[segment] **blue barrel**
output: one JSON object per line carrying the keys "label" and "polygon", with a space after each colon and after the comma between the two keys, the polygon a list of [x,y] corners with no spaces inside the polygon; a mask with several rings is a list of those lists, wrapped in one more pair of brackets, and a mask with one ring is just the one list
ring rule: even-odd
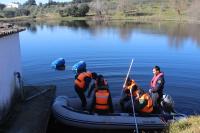
{"label": "blue barrel", "polygon": [[84,61],[80,61],[78,62],[72,66],[72,70],[76,72],[77,74],[77,71],[82,70],[86,70],[86,63]]}
{"label": "blue barrel", "polygon": [[58,69],[66,67],[65,66],[65,60],[63,58],[59,58],[57,59],[51,63],[51,67],[55,69]]}

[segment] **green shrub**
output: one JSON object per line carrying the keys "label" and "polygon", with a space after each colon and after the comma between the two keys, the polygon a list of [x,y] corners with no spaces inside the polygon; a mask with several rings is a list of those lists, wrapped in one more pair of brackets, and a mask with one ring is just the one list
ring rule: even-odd
{"label": "green shrub", "polygon": [[5,17],[10,18],[15,17],[15,13],[16,15],[15,11],[11,10],[6,10],[3,12]]}
{"label": "green shrub", "polygon": [[83,4],[79,7],[75,5],[72,6],[67,8],[68,9],[62,10],[59,11],[60,16],[65,17],[66,16],[81,17],[86,16],[86,12],[87,14],[89,10],[89,6],[87,4]]}
{"label": "green shrub", "polygon": [[89,11],[89,6],[86,4],[82,4],[78,9],[78,15],[81,16],[86,16],[86,13],[90,12]]}
{"label": "green shrub", "polygon": [[16,11],[16,16],[26,16],[30,15],[30,11],[26,9],[20,9]]}

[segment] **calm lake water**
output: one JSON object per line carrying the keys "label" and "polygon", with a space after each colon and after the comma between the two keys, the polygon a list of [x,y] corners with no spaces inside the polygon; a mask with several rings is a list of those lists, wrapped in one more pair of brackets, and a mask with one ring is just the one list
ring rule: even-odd
{"label": "calm lake water", "polygon": [[[131,77],[135,79],[138,84],[146,90],[149,88],[149,82],[152,77],[152,67],[156,65],[160,66],[165,75],[166,82],[164,92],[172,96],[175,102],[175,107],[177,111],[187,114],[200,114],[200,90],[200,25],[196,24],[164,23],[138,23],[123,21],[67,21],[56,23],[45,23],[30,24],[26,23],[27,29],[26,31],[20,33],[20,37],[23,73],[25,85],[42,85],[55,84],[57,87],[57,95],[65,95],[73,97],[77,96],[73,87],[74,74],[71,69],[74,64],[83,59],[87,64],[87,70],[103,74],[108,81],[111,91],[112,97],[119,96],[132,58],[135,58],[131,72]],[[51,62],[60,57],[63,57],[66,61],[66,70],[62,71],[55,71],[50,66]]]}

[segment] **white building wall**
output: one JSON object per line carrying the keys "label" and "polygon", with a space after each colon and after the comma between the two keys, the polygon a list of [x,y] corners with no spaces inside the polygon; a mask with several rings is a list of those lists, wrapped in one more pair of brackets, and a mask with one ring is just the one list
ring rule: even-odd
{"label": "white building wall", "polygon": [[13,34],[3,37],[0,38],[0,122],[4,116],[5,117],[8,112],[13,99],[14,93],[18,88],[19,90],[19,84],[17,84],[15,74],[14,76],[14,72],[20,72],[21,74],[21,61],[20,48],[19,33],[15,33],[17,34]]}
{"label": "white building wall", "polygon": [[15,3],[10,3],[6,5],[6,8],[19,8],[19,4]]}

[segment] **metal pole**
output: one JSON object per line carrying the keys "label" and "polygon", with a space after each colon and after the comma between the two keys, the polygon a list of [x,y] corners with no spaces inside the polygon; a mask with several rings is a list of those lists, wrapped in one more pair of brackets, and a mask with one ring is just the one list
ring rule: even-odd
{"label": "metal pole", "polygon": [[131,63],[129,67],[129,68],[125,81],[123,85],[123,88],[121,92],[121,96],[122,96],[123,90],[126,83],[131,69],[134,59],[132,59]]}

